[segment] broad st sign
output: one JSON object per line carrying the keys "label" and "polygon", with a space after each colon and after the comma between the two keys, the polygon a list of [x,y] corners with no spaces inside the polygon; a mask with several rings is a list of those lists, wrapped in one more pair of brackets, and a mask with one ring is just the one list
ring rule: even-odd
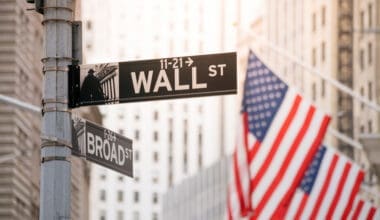
{"label": "broad st sign", "polygon": [[72,143],[73,145],[72,154],[81,157],[85,157],[87,160],[119,172],[128,176],[133,177],[133,159],[132,140],[124,137],[110,130],[104,128],[96,124],[80,118],[73,118],[72,123]]}
{"label": "broad st sign", "polygon": [[218,54],[179,57],[114,63],[110,63],[90,65],[82,65],[72,72],[81,76],[76,81],[78,91],[74,95],[75,100],[71,107],[98,104],[131,102],[166,99],[231,94],[237,94],[236,53],[223,53]]}

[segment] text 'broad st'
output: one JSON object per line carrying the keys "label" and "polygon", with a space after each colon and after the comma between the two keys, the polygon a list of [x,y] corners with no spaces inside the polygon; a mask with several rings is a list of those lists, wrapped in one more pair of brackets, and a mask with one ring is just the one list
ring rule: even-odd
{"label": "text 'broad st'", "polygon": [[72,151],[73,155],[84,157],[88,160],[111,169],[127,175],[133,178],[133,157],[132,140],[124,137],[110,130],[104,128],[91,122],[78,118],[74,118],[72,122],[73,134],[72,140],[73,146]]}

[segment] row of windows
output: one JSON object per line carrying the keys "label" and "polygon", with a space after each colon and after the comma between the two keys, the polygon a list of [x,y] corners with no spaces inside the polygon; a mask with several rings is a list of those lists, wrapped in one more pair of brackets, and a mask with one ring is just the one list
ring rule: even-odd
{"label": "row of windows", "polygon": [[[314,81],[314,83],[312,83],[312,100],[315,101],[316,101],[317,97],[317,85]],[[325,86],[326,87],[325,83],[326,84],[324,80],[322,80],[321,83],[321,87],[320,89],[321,93],[321,97],[324,98],[325,96],[326,90]]]}
{"label": "row of windows", "polygon": [[[154,153],[153,151],[153,162],[158,163],[159,161],[159,154],[156,150]],[[140,160],[140,154],[138,150],[137,149],[134,153],[134,161],[137,162]]]}
{"label": "row of windows", "polygon": [[[373,95],[372,92],[373,94],[372,82],[368,82],[368,99],[371,100],[373,99]],[[361,96],[365,96],[364,91],[364,87],[360,87],[360,92]],[[364,103],[361,103],[361,108],[363,111],[364,107]]]}
{"label": "row of windows", "polygon": [[[367,45],[367,61],[368,65],[371,65],[372,63],[372,52],[373,54],[372,50],[373,46],[372,48],[372,44],[370,41]],[[360,49],[360,69],[363,70],[365,69],[365,49],[361,48],[363,49]]]}
{"label": "row of windows", "polygon": [[[140,213],[137,211],[133,211],[132,216],[132,220],[140,220]],[[106,211],[104,210],[102,210],[100,211],[99,220],[107,220],[106,217]],[[117,220],[124,220],[124,212],[120,210],[118,211],[117,212]],[[152,220],[158,220],[158,213],[154,212],[152,214]]]}
{"label": "row of windows", "polygon": [[[326,49],[326,45],[324,41],[322,41],[320,47],[320,53],[321,55],[320,56],[322,64],[325,60]],[[314,48],[312,50],[312,64],[314,67],[317,66],[317,50],[318,49]]]}
{"label": "row of windows", "polygon": [[372,133],[373,131],[372,121],[370,119],[367,123],[368,130],[366,132],[365,130],[365,126],[363,125],[360,126],[360,133]]}
{"label": "row of windows", "polygon": [[[154,121],[158,121],[159,119],[159,113],[158,111],[154,111],[153,113],[153,117]],[[188,110],[188,105],[185,103],[183,106],[184,113],[185,112],[189,111]],[[203,107],[204,106],[200,105],[198,107],[198,113],[202,113],[203,111]],[[123,120],[124,118],[124,114],[122,113],[118,115],[118,119]],[[139,121],[140,120],[140,116],[139,114],[135,114],[135,121]],[[169,110],[171,111],[173,110],[173,106],[170,102],[169,106]]]}
{"label": "row of windows", "polygon": [[[372,5],[370,2],[367,7],[368,23],[368,27],[372,27],[373,24],[372,19],[373,15],[372,10]],[[364,30],[365,26],[365,12],[363,9],[360,13],[360,26],[361,30]]]}
{"label": "row of windows", "polygon": [[[118,190],[117,193],[117,201],[119,202],[123,202],[124,200],[124,192],[122,190]],[[133,202],[135,203],[139,203],[140,199],[140,195],[138,191],[134,191],[133,196]],[[106,201],[107,199],[107,195],[105,190],[100,190],[100,200],[102,201]],[[156,192],[155,191],[152,195],[152,202],[153,204],[157,204],[158,202],[158,193]]]}
{"label": "row of windows", "polygon": [[[317,25],[318,27],[317,22],[318,24],[317,20],[317,17],[318,13],[316,12],[315,11],[312,15],[312,29],[314,33],[317,29]],[[321,11],[321,26],[323,27],[326,23],[326,7],[324,6],[322,6]]]}

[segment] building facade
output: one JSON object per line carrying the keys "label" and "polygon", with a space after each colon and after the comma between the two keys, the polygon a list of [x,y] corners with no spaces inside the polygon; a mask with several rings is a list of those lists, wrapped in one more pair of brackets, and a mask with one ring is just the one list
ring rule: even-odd
{"label": "building facade", "polygon": [[[236,96],[216,97],[135,103],[102,107],[105,126],[133,140],[134,156],[134,180],[104,168],[93,166],[91,192],[91,219],[131,219],[135,220],[148,219],[157,220],[162,219],[162,196],[168,188],[179,183],[185,178],[214,163],[234,147],[234,123],[238,110]],[[124,0],[104,2],[105,1],[83,1],[84,41],[87,63],[98,63],[181,56],[231,51],[236,40],[233,22],[235,3],[229,0],[221,1],[151,1],[147,0],[139,1]],[[229,9],[233,14],[223,13]]]}
{"label": "building facade", "polygon": [[[40,148],[41,144],[40,137],[41,118],[38,114],[19,109],[0,102],[0,219],[9,220],[24,219],[39,220],[39,207],[40,157]],[[41,24],[42,16],[33,11],[27,11],[34,5],[28,5],[25,0],[3,0],[0,10],[0,94],[13,97],[17,99],[37,106],[41,106],[42,90],[42,65],[41,61],[43,48],[43,28]],[[81,159],[72,158],[71,162],[72,172],[71,219],[88,219],[89,172],[89,165]],[[79,109],[76,113],[101,124],[101,116],[98,108],[91,108]]]}
{"label": "building facade", "polygon": [[[380,50],[379,46],[380,42],[380,2],[368,0],[362,1],[355,0],[354,3],[353,43],[354,49],[353,61],[354,59],[354,79],[353,88],[357,93],[375,103],[380,103],[379,94],[380,76],[377,71],[380,66]],[[356,139],[360,139],[360,136],[364,134],[379,134],[379,112],[358,101],[354,101],[354,109],[353,107],[354,116],[353,120],[354,124],[354,134]],[[366,181],[367,184],[374,187],[379,185],[378,178],[373,175],[377,172],[373,169],[370,169],[371,175],[367,176]],[[367,156],[364,152],[357,150],[356,153],[356,160],[368,164]]]}
{"label": "building facade", "polygon": [[[311,68],[334,79],[370,100],[379,103],[378,94],[379,88],[378,84],[380,76],[376,72],[379,59],[379,18],[380,6],[378,1],[340,0],[329,1],[325,0],[320,1],[300,0],[270,0],[265,2],[266,8],[262,18],[262,26],[252,26],[252,32],[262,36],[265,41],[271,44],[260,44],[253,40],[244,44],[256,51],[266,61],[268,65],[288,83],[296,88],[306,97],[331,116],[332,120],[329,126],[343,134],[358,141],[361,134],[366,133],[378,133],[379,119],[379,113],[345,93],[340,91],[321,77],[311,73]],[[330,132],[326,133],[324,143],[337,148],[343,153],[352,158],[368,172],[364,183],[373,187],[377,180],[373,177],[371,165],[364,152],[340,140]]]}
{"label": "building facade", "polygon": [[163,195],[163,219],[168,220],[175,220],[179,219],[186,220],[190,220],[194,219],[201,220],[219,220],[225,218],[226,208],[227,206],[226,201],[227,195],[222,192],[227,192],[230,163],[230,157],[225,157],[209,167],[204,169],[196,174],[187,178],[181,183],[170,189]]}

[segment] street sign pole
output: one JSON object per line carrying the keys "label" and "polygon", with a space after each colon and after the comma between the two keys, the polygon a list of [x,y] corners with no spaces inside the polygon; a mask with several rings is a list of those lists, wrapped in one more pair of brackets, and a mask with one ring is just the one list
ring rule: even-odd
{"label": "street sign pole", "polygon": [[70,158],[71,154],[71,115],[68,108],[68,67],[72,62],[72,19],[73,13],[72,5],[74,0],[44,0],[43,16],[44,36],[44,58],[42,59],[44,76],[43,85],[43,103],[41,160],[40,195],[40,220],[66,219],[70,219],[71,170]]}

